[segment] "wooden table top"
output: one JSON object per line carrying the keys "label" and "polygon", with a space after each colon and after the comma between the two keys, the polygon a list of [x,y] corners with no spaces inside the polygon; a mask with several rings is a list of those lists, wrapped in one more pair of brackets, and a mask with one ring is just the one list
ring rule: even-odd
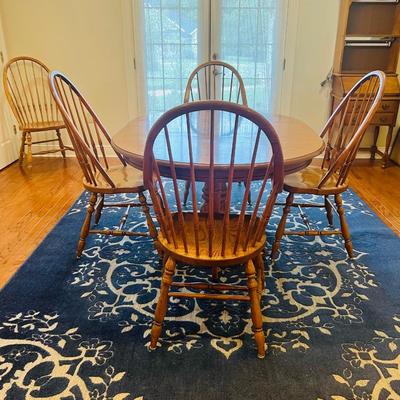
{"label": "wooden table top", "polygon": [[[300,170],[309,164],[313,158],[321,153],[324,148],[324,143],[317,133],[305,123],[295,118],[278,115],[266,116],[279,136],[284,159],[285,173],[290,173]],[[112,146],[126,157],[127,161],[137,168],[142,169],[144,149],[147,136],[153,121],[147,116],[134,119],[112,137]],[[228,128],[232,125],[228,120],[218,126],[222,126],[215,141],[215,169],[226,169],[229,164],[233,128]],[[209,132],[208,121],[202,121],[201,124],[197,121],[196,126],[201,125],[202,134],[196,129],[192,128],[194,161],[198,169],[209,168],[209,136],[203,132]],[[249,162],[257,130],[246,129],[245,124],[238,131],[236,164],[242,164],[245,169]],[[175,162],[183,167],[188,161],[186,130],[182,132],[179,128],[169,129],[173,150]],[[260,142],[257,160],[258,165],[264,169],[270,157],[270,148],[265,136]],[[157,139],[163,140],[159,145],[155,142],[155,152],[157,160],[165,160],[167,152],[164,140],[161,136]]]}

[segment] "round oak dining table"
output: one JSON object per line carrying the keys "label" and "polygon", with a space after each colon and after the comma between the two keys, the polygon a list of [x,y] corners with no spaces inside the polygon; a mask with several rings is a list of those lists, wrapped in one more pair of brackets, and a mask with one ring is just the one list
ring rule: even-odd
{"label": "round oak dining table", "polygon": [[[265,116],[275,129],[280,140],[284,162],[284,175],[299,171],[309,165],[314,157],[322,153],[324,149],[324,142],[316,132],[308,125],[302,121],[292,117],[280,115]],[[129,164],[141,170],[143,169],[144,152],[147,136],[154,121],[148,116],[133,119],[112,137],[112,145],[114,149],[121,153]],[[228,131],[219,136],[215,143],[215,176],[219,182],[215,188],[215,198],[216,212],[219,208],[223,209],[225,189],[228,176],[230,157],[230,144],[233,133]],[[193,153],[195,157],[196,180],[206,182],[203,191],[203,199],[207,204],[208,194],[207,185],[209,165],[209,139],[207,135],[197,134],[193,144]],[[177,166],[176,174],[178,179],[190,180],[190,165],[185,152],[179,150],[179,143],[183,142],[179,132],[171,140],[175,142],[174,159]],[[246,149],[251,138],[249,134],[238,135],[237,149],[243,148],[243,152],[238,152],[238,162],[242,168],[243,174],[238,173],[235,178],[236,181],[245,181],[247,174],[249,161]],[[261,160],[255,164],[253,180],[262,179],[269,164]],[[165,146],[159,146],[154,152],[161,171],[163,162],[168,165]],[[261,154],[265,145],[265,152],[268,152],[268,141],[261,142],[259,151]],[[241,160],[241,156],[246,157]],[[206,208],[206,204],[202,207]]]}

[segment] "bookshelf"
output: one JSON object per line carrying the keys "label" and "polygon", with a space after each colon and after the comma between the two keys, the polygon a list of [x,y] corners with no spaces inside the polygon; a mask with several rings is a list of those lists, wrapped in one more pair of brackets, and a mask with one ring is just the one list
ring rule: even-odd
{"label": "bookshelf", "polygon": [[[384,71],[387,76],[384,95],[381,105],[372,122],[374,129],[373,145],[369,148],[371,155],[373,160],[376,154],[382,156],[382,166],[387,167],[389,163],[390,148],[392,142],[393,130],[396,124],[397,116],[400,103],[400,87],[396,71],[399,56],[400,44],[400,0],[341,0],[338,29],[335,50],[332,81],[332,104],[333,110],[361,76],[370,71],[378,69]],[[382,152],[378,150],[376,145],[380,129],[383,125],[387,127],[385,150]]]}

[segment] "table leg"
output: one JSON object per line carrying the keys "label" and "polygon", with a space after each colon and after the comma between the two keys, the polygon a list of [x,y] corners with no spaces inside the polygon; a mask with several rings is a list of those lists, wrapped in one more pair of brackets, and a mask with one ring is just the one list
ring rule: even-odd
{"label": "table leg", "polygon": [[392,139],[393,129],[392,125],[391,127],[388,128],[388,130],[386,138],[385,149],[384,153],[383,158],[382,168],[386,168],[388,165],[390,160],[389,159],[389,152]]}
{"label": "table leg", "polygon": [[[226,196],[227,190],[227,184],[223,181],[216,181],[214,187],[214,213],[224,213]],[[203,203],[201,207],[201,212],[207,212],[209,203],[209,184],[206,182],[203,187],[202,191],[202,195]]]}
{"label": "table leg", "polygon": [[[227,188],[225,181],[216,181],[214,187],[214,213],[222,213],[224,212],[226,196]],[[201,207],[201,212],[207,212],[209,204],[209,184],[206,182],[203,187],[202,191],[202,195],[203,203]],[[215,282],[218,278],[219,267],[218,267],[212,267],[212,278]]]}

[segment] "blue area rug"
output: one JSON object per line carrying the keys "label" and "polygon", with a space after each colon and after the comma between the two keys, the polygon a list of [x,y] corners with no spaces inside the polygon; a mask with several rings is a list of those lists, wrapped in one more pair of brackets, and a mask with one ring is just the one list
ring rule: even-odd
{"label": "blue area rug", "polygon": [[[273,266],[266,262],[266,288],[261,302],[268,350],[265,360],[257,360],[248,304],[197,299],[171,299],[158,351],[148,352],[150,327],[160,284],[160,265],[150,240],[89,236],[84,254],[79,261],[74,257],[81,224],[84,218],[87,195],[83,194],[8,284],[0,293],[0,399],[94,399],[98,400],[205,399],[315,399],[332,400],[355,399],[400,399],[400,241],[354,193],[349,192],[344,197],[356,258],[348,261],[341,237],[292,237],[283,239],[280,257]],[[227,283],[241,284],[245,276],[241,268],[233,268],[222,273],[220,279]],[[177,281],[187,276],[206,277],[210,271],[188,267],[178,268]],[[146,230],[144,215],[133,209],[128,229]],[[100,224],[111,228],[117,223],[120,215],[114,210],[106,209]],[[327,219],[320,210],[310,210],[309,216],[322,229]],[[277,207],[269,225],[271,242],[281,210]],[[295,210],[289,219],[288,227],[302,226]],[[242,194],[243,186],[236,186],[237,195]]]}

